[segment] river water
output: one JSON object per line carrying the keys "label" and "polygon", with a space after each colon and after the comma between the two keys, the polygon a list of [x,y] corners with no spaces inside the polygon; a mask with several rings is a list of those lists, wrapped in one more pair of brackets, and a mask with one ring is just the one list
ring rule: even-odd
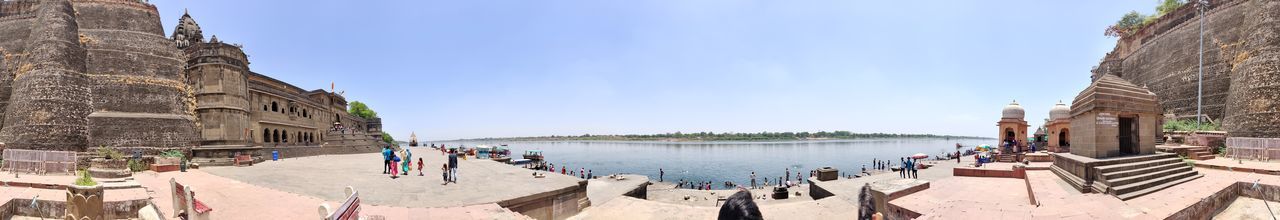
{"label": "river water", "polygon": [[554,164],[558,171],[562,166],[575,170],[582,168],[591,170],[594,175],[600,176],[615,173],[644,174],[654,181],[658,181],[660,168],[666,172],[663,178],[668,182],[683,180],[694,181],[712,181],[717,188],[725,181],[732,181],[741,185],[748,185],[751,171],[756,171],[758,178],[768,177],[772,180],[782,176],[790,168],[792,180],[798,171],[806,172],[817,168],[829,166],[851,174],[860,171],[863,165],[870,166],[873,159],[887,159],[893,161],[918,153],[941,155],[948,152],[954,153],[957,142],[969,148],[978,144],[994,144],[995,139],[942,139],[917,138],[913,139],[875,139],[771,142],[683,142],[579,141],[497,142],[442,142],[450,146],[461,144],[467,146],[508,144],[515,160],[526,150],[542,150],[548,162]]}

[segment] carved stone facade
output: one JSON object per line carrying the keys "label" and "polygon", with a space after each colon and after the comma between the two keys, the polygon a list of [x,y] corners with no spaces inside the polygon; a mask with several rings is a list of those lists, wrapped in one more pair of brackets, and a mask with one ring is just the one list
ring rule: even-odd
{"label": "carved stone facade", "polygon": [[[51,1],[18,0],[0,2],[0,61],[0,141],[10,148],[27,149],[85,151],[93,147],[104,146],[143,151],[148,154],[169,149],[192,149],[196,157],[229,157],[235,153],[263,154],[262,150],[286,147],[307,147],[308,154],[322,154],[326,152],[359,152],[380,147],[380,120],[367,121],[346,112],[347,102],[342,95],[322,90],[308,91],[250,70],[248,60],[240,46],[221,42],[215,37],[206,42],[203,31],[190,15],[184,14],[170,36],[166,38],[155,6],[138,0],[69,0]],[[331,146],[345,149],[330,151],[317,149]]]}

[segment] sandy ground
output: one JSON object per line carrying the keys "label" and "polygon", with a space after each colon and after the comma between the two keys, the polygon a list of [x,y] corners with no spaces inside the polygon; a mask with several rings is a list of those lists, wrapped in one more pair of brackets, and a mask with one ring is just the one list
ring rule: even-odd
{"label": "sandy ground", "polygon": [[[414,170],[408,175],[393,179],[382,173],[380,153],[340,155],[328,155],[288,159],[280,161],[270,161],[247,167],[209,167],[201,170],[215,175],[281,191],[316,197],[331,201],[340,201],[344,187],[352,186],[359,190],[365,204],[404,207],[454,207],[492,203],[559,189],[578,186],[578,182],[586,180],[559,174],[547,174],[545,178],[533,178],[533,171],[484,159],[459,160],[459,175],[457,183],[443,184],[441,165],[448,160],[437,151],[414,149]],[[418,157],[424,158],[426,165],[422,176],[417,175],[416,162]]]}
{"label": "sandy ground", "polygon": [[[1280,218],[1280,203],[1268,201],[1264,205],[1264,200],[1246,197],[1239,197],[1221,212],[1214,216],[1215,219],[1257,220],[1266,220]],[[1268,204],[1270,207],[1268,210]]]}

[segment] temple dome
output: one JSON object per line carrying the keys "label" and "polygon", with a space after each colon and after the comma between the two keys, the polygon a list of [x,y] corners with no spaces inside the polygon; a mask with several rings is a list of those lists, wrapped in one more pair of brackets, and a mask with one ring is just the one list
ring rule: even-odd
{"label": "temple dome", "polygon": [[1066,105],[1060,101],[1051,108],[1050,113],[1050,120],[1069,119],[1071,115],[1070,112],[1070,108]]}
{"label": "temple dome", "polygon": [[1005,107],[1002,112],[1002,118],[1009,119],[1023,119],[1025,115],[1025,111],[1023,107],[1021,107],[1015,100]]}

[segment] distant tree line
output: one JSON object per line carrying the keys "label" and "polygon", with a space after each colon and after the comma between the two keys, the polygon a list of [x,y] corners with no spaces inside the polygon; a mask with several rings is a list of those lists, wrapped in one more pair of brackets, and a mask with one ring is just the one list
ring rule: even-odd
{"label": "distant tree line", "polygon": [[493,138],[463,139],[467,141],[555,141],[578,140],[625,141],[777,141],[800,140],[847,139],[894,138],[971,138],[990,139],[985,137],[955,136],[949,135],[915,134],[871,133],[855,133],[848,131],[821,131],[817,132],[769,132],[747,133],[733,133],[727,132],[721,133],[709,132],[687,133],[678,132],[659,134],[598,135],[585,134],[576,136],[549,136],[527,137]]}

